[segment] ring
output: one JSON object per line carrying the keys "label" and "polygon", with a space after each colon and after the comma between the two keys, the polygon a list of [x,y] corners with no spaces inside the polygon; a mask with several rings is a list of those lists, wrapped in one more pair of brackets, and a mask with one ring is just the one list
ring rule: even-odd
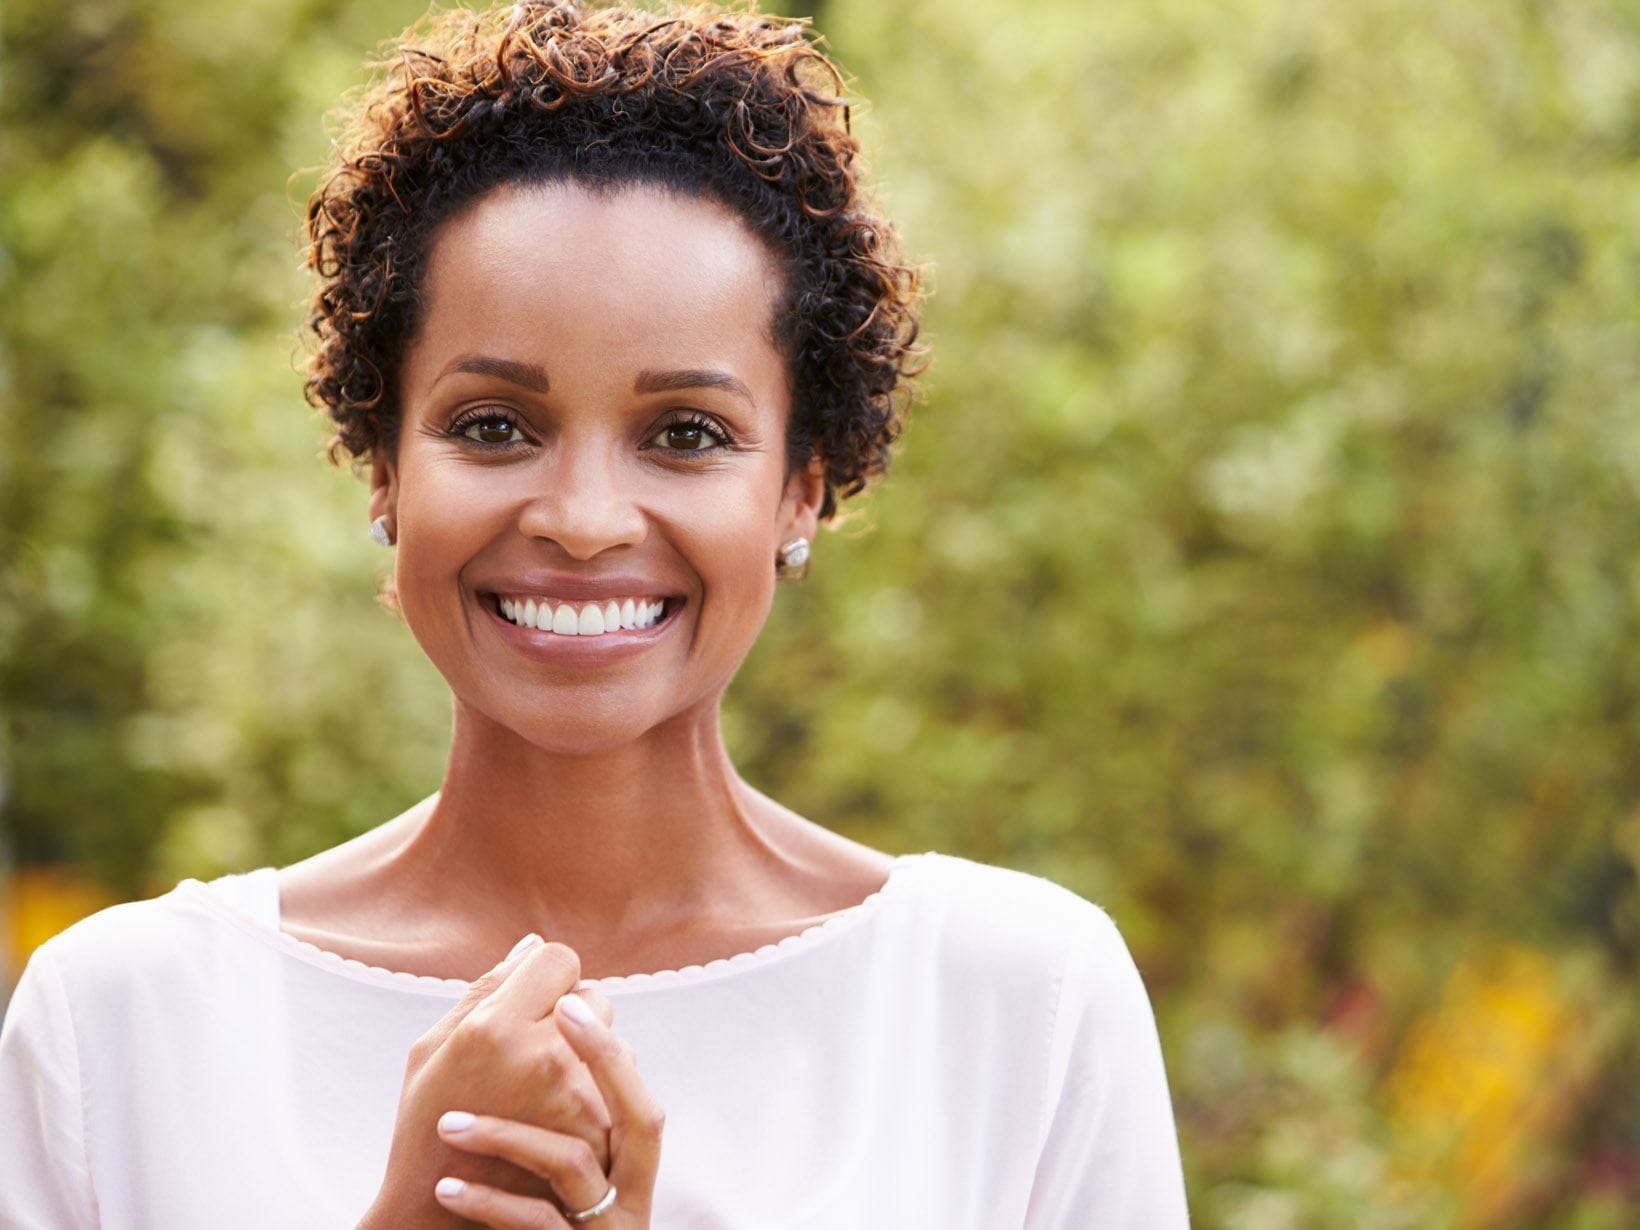
{"label": "ring", "polygon": [[565,1216],[568,1221],[575,1223],[583,1223],[607,1211],[615,1203],[617,1196],[617,1188],[612,1182],[603,1197],[591,1207],[579,1212],[566,1212]]}

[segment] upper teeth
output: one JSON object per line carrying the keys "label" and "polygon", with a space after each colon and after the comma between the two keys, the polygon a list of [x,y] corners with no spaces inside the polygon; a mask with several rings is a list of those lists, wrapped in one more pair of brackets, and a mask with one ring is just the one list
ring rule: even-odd
{"label": "upper teeth", "polygon": [[597,635],[618,630],[647,628],[657,622],[664,609],[664,599],[632,598],[578,604],[537,596],[502,597],[499,601],[500,610],[505,617],[516,624],[564,635]]}

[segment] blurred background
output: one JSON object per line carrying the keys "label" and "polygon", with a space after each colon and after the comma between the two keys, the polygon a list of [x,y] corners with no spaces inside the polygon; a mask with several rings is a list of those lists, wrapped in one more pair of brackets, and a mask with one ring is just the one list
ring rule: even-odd
{"label": "blurred background", "polygon": [[[811,579],[789,587],[730,696],[726,735],[748,780],[814,819],[894,853],[934,848],[1049,875],[1108,908],[1131,943],[1160,1016],[1196,1225],[1208,1228],[1619,1227],[1640,1224],[1640,346],[1640,6],[1630,0],[1131,0],[829,0],[805,5],[869,103],[855,117],[911,253],[931,265],[934,365],[891,480],[818,545]],[[364,485],[320,460],[326,429],[301,400],[299,216],[328,141],[323,120],[376,44],[421,13],[421,1],[7,0],[1,20],[4,142],[0,155],[0,844],[0,998],[35,944],[88,911],[198,877],[297,859],[386,819],[438,786],[447,734],[448,696],[407,632],[372,600],[387,557],[365,539]]]}

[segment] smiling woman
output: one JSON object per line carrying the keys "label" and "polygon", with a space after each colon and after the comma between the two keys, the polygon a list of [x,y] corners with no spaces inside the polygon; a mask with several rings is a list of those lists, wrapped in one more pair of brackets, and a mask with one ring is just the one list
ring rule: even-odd
{"label": "smiling woman", "polygon": [[452,744],[440,791],[354,840],[289,867],[263,867],[97,914],[37,950],[0,1036],[0,1120],[13,1126],[0,1153],[0,1221],[8,1226],[491,1227],[1175,1227],[1186,1221],[1179,1163],[1157,1037],[1143,985],[1118,933],[1099,908],[1044,880],[933,853],[891,855],[832,834],[756,791],[734,770],[719,729],[722,696],[767,618],[779,580],[803,575],[820,524],[886,466],[917,357],[918,280],[867,195],[837,76],[800,22],[690,9],[657,14],[550,3],[437,15],[405,35],[398,59],[348,113],[334,169],[309,208],[317,344],[308,389],[336,422],[335,453],[368,462],[371,535],[393,550],[396,605],[453,696]]}

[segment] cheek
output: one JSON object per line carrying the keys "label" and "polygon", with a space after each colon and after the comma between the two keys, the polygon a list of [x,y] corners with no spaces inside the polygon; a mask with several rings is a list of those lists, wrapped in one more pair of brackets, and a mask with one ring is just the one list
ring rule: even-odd
{"label": "cheek", "polygon": [[768,615],[774,596],[776,583],[773,540],[776,500],[764,483],[723,486],[712,500],[696,501],[673,522],[680,547],[693,563],[700,579],[702,609],[697,635],[707,648],[724,647],[738,656],[745,653]]}
{"label": "cheek", "polygon": [[422,469],[406,470],[398,501],[399,544],[395,559],[395,580],[405,620],[424,647],[437,638],[462,600],[459,579],[462,568],[497,531],[498,510],[492,481],[487,500],[483,494],[483,474],[468,467],[443,466],[430,473]]}

